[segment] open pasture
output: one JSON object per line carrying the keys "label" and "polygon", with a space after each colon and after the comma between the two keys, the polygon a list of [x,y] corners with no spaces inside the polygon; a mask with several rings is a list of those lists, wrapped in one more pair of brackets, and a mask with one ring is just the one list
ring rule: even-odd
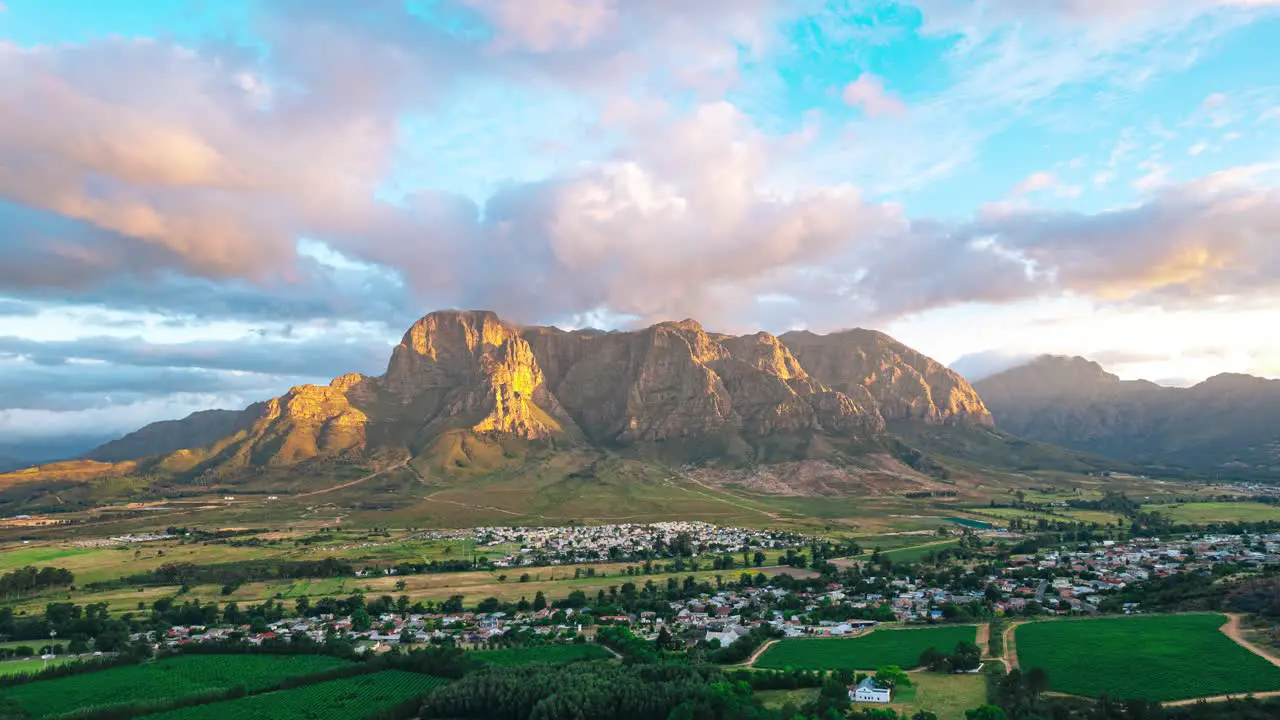
{"label": "open pasture", "polygon": [[601,645],[588,643],[586,644],[562,644],[509,648],[472,652],[473,656],[488,664],[502,666],[542,663],[547,664],[559,664],[584,660],[596,660],[609,659],[614,656]]}
{"label": "open pasture", "polygon": [[770,647],[755,663],[755,667],[775,669],[787,668],[828,670],[841,669],[873,670],[883,665],[897,665],[904,668],[918,667],[920,654],[932,646],[943,652],[950,652],[959,641],[976,641],[976,626],[956,626],[894,630],[877,630],[858,637],[844,638],[798,638],[782,640]]}
{"label": "open pasture", "polygon": [[448,682],[444,679],[408,672],[390,670],[227,701],[184,708],[149,716],[154,720],[357,720],[375,715],[403,703],[425,695]]}
{"label": "open pasture", "polygon": [[1158,512],[1169,517],[1174,523],[1197,524],[1220,522],[1249,522],[1280,521],[1280,506],[1254,502],[1197,502],[1161,505],[1145,505],[1143,510]]}
{"label": "open pasture", "polygon": [[1231,640],[1219,630],[1228,618],[1215,614],[1140,616],[1027,623],[1016,628],[1015,635],[1019,665],[1023,671],[1038,667],[1047,671],[1050,690],[1090,697],[1105,693],[1114,698],[1165,701],[1230,694],[1280,690],[1280,670]]}
{"label": "open pasture", "polygon": [[138,702],[159,701],[242,686],[250,691],[269,687],[286,678],[316,674],[346,665],[347,661],[325,656],[217,655],[186,655],[142,664],[118,667],[71,676],[33,682],[0,690],[0,705],[14,704],[32,718],[57,715],[84,708],[101,708]]}

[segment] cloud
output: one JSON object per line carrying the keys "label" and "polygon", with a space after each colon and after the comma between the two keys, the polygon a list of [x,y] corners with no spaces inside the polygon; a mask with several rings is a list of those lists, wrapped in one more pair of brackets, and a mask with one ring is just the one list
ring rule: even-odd
{"label": "cloud", "polygon": [[904,115],[907,111],[906,104],[885,90],[882,79],[869,73],[864,73],[845,86],[842,92],[842,98],[846,104],[861,109],[864,114],[873,118]]}
{"label": "cloud", "polygon": [[[353,332],[349,326],[345,332],[317,333],[298,339],[268,335],[225,340],[207,340],[173,343],[152,343],[140,337],[102,336],[59,341],[43,341],[11,336],[0,336],[0,357],[23,361],[43,366],[58,366],[74,362],[145,368],[176,368],[230,371],[276,376],[307,377],[324,380],[342,373],[355,371],[376,374],[384,367],[392,345],[390,336],[382,340]],[[94,365],[85,366],[85,372],[92,374]]]}
{"label": "cloud", "polygon": [[1016,185],[1013,190],[1015,195],[1023,195],[1052,188],[1057,184],[1057,179],[1053,173],[1045,172],[1037,172],[1030,175]]}
{"label": "cloud", "polygon": [[997,350],[989,350],[967,354],[950,363],[949,367],[971,383],[975,383],[1009,369],[1026,364],[1037,358],[1037,354],[1020,352]]}

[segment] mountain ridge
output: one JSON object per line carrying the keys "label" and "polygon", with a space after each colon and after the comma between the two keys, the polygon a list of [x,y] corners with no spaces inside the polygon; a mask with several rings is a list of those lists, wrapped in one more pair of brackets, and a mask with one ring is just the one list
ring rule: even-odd
{"label": "mountain ridge", "polygon": [[1030,362],[973,383],[995,417],[997,427],[1024,438],[1146,465],[1157,471],[1184,471],[1230,477],[1280,477],[1280,394],[1280,381],[1235,373],[1221,373],[1189,387],[1165,387],[1146,380],[1122,380],[1099,365],[1082,357],[1042,356]]}
{"label": "mountain ridge", "polygon": [[[257,466],[286,465],[313,458],[375,448],[407,450],[412,457],[427,453],[442,436],[459,432],[481,437],[502,436],[533,442],[587,443],[619,448],[714,438],[756,460],[764,436],[833,436],[856,444],[884,437],[886,421],[913,420],[929,424],[967,423],[990,426],[990,416],[974,389],[960,376],[882,333],[858,329],[825,335],[807,333],[731,335],[709,333],[696,320],[669,321],[632,331],[587,331],[509,324],[490,311],[447,310],[430,313],[412,324],[395,347],[382,376],[342,375],[326,386],[305,385],[241,411],[222,411],[154,424],[84,455],[88,459],[138,460],[161,455],[155,466],[168,471],[204,473]],[[201,426],[190,436],[203,442],[185,444],[171,437],[187,423]],[[232,431],[210,440],[218,422]],[[141,455],[150,437],[156,452]],[[840,357],[854,359],[854,367],[843,367]],[[806,368],[806,355],[817,369]]]}

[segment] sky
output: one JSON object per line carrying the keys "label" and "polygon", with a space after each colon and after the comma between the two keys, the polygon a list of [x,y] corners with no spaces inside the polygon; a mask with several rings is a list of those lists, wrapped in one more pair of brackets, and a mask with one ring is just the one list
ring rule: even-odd
{"label": "sky", "polygon": [[1086,355],[1121,376],[1184,386],[1221,372],[1280,375],[1280,0],[289,0],[0,0],[0,455],[63,441],[74,446],[209,407],[233,408],[350,371],[381,373],[392,346],[415,318],[439,308],[491,309],[514,323],[625,328],[692,316],[720,333],[876,327],[975,379],[1043,353]]}

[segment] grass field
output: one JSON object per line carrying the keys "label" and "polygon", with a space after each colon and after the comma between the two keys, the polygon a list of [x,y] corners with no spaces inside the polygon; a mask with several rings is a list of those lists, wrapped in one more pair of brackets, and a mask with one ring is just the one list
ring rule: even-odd
{"label": "grass field", "polygon": [[1236,693],[1280,690],[1280,670],[1232,641],[1218,630],[1227,618],[1214,614],[1144,616],[1031,623],[1017,627],[1015,638],[1019,664],[1024,671],[1038,666],[1047,672],[1051,690],[1093,697],[1103,693],[1119,699],[1141,699],[1163,701]]}
{"label": "grass field", "polygon": [[[6,661],[0,662],[0,677],[19,674],[31,674],[39,672],[45,668],[65,664],[76,660],[72,658],[58,658],[47,662],[40,659]],[[4,690],[0,690],[0,697],[4,694]]]}
{"label": "grass field", "polygon": [[802,638],[782,640],[769,648],[754,664],[758,668],[835,669],[872,670],[885,665],[897,665],[904,668],[913,668],[919,666],[919,656],[930,647],[935,647],[944,652],[950,652],[959,641],[976,641],[976,628],[972,626],[939,626],[930,628],[895,630],[878,630],[857,638]]}
{"label": "grass field", "polygon": [[44,717],[92,707],[101,708],[135,702],[167,699],[243,686],[249,691],[268,687],[285,678],[319,673],[347,664],[344,660],[322,656],[208,655],[187,655],[138,665],[119,667],[67,677],[39,681],[0,690],[0,701],[15,704],[31,717]]}
{"label": "grass field", "polygon": [[789,702],[798,707],[818,699],[820,688],[801,688],[800,689],[755,691],[753,694],[765,707],[777,709]]}
{"label": "grass field", "polygon": [[940,720],[965,720],[965,711],[986,704],[986,685],[982,674],[942,674],[921,672],[910,675],[914,687],[894,698],[891,708],[910,717],[921,711],[934,713]]}
{"label": "grass field", "polygon": [[384,671],[376,673],[315,684],[298,688],[186,708],[148,716],[151,720],[343,720],[365,718],[409,700],[425,695],[448,682],[441,678],[400,671]]}
{"label": "grass field", "polygon": [[896,562],[917,562],[923,558],[931,552],[937,553],[943,550],[955,547],[959,544],[959,540],[950,540],[929,543],[917,546],[882,552],[882,556]]}
{"label": "grass field", "polygon": [[613,658],[612,654],[599,644],[559,644],[472,652],[475,657],[489,664],[503,666],[539,663],[558,664],[583,660],[596,660]]}
{"label": "grass field", "polygon": [[1253,502],[1200,502],[1165,505],[1145,505],[1142,510],[1158,512],[1169,517],[1176,523],[1197,524],[1202,523],[1238,521],[1245,522],[1280,521],[1280,506]]}

